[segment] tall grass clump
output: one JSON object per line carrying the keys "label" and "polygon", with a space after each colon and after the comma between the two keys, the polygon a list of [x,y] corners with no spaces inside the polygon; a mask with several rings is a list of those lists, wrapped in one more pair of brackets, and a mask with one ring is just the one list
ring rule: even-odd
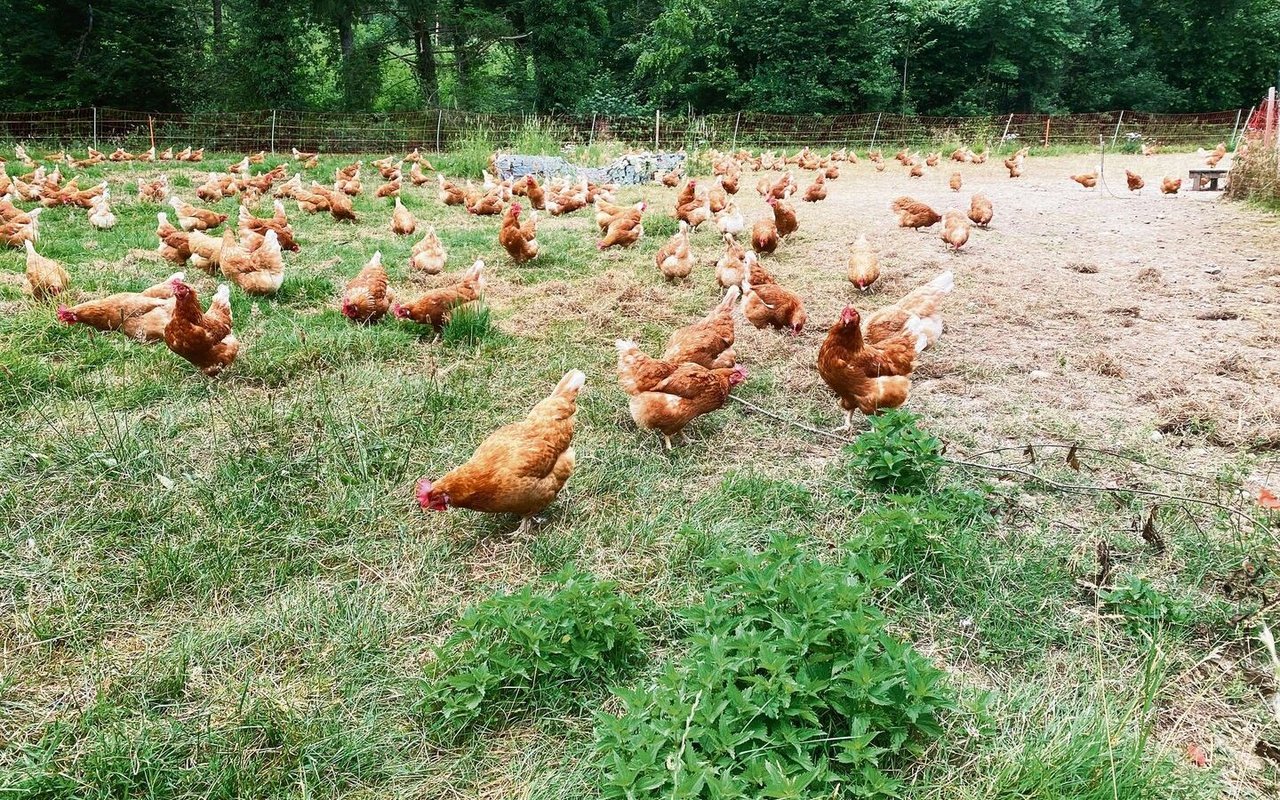
{"label": "tall grass clump", "polygon": [[562,150],[561,142],[572,140],[573,136],[571,131],[552,120],[535,117],[527,117],[520,128],[515,132],[511,145],[512,152],[528,155],[559,155]]}
{"label": "tall grass clump", "polygon": [[490,337],[494,330],[489,307],[484,302],[471,302],[458,307],[452,310],[442,333],[443,343],[450,345],[475,345]]}
{"label": "tall grass clump", "polygon": [[1280,212],[1280,163],[1275,152],[1266,150],[1260,141],[1250,142],[1246,151],[1242,153],[1243,147],[1239,148],[1230,172],[1226,197],[1233,199],[1247,199]]}
{"label": "tall grass clump", "polygon": [[967,798],[1072,798],[1076,800],[1113,800],[1117,798],[1185,798],[1189,800],[1214,797],[1212,770],[1192,770],[1178,763],[1171,752],[1150,744],[1155,683],[1149,682],[1143,695],[1127,703],[1095,695],[1065,701],[1051,689],[1043,690],[1044,695],[1027,704],[1020,714],[1009,714],[1006,719],[1017,720],[1021,729],[1006,730],[992,742],[993,762],[980,755]]}
{"label": "tall grass clump", "polygon": [[442,166],[446,167],[450,173],[463,177],[479,178],[484,170],[488,170],[490,159],[496,148],[493,132],[487,126],[479,125],[468,129],[459,137],[450,142],[450,152],[440,159]]}

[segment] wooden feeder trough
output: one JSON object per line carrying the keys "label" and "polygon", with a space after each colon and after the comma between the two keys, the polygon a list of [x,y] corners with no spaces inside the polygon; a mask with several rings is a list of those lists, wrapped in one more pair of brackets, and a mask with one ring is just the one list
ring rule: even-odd
{"label": "wooden feeder trough", "polygon": [[[1228,170],[1213,168],[1202,168],[1189,170],[1190,191],[1224,191],[1227,178]],[[1218,184],[1222,180],[1222,187]]]}

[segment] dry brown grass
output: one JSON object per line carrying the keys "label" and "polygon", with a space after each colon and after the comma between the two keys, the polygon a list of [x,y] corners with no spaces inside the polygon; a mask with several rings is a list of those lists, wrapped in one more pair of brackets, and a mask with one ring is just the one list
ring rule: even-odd
{"label": "dry brown grass", "polygon": [[1229,184],[1226,194],[1233,199],[1248,199],[1271,204],[1280,203],[1280,152],[1267,152],[1260,139],[1250,139],[1247,143],[1247,151],[1243,156],[1237,155],[1234,160],[1229,175]]}

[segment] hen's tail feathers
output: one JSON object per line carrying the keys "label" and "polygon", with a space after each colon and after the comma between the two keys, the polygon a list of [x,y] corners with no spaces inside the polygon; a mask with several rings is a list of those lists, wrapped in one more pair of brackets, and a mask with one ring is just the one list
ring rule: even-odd
{"label": "hen's tail feathers", "polygon": [[[749,277],[744,277],[743,282],[744,292],[744,296],[750,296],[753,290],[749,282]],[[755,300],[765,307],[771,310],[776,307],[767,303],[756,292]],[[745,309],[746,303],[745,302],[740,306],[745,316]]]}
{"label": "hen's tail feathers", "polygon": [[[717,311],[723,312],[726,311],[732,311],[736,305],[738,300],[742,293],[742,289],[738,286],[734,286],[729,288],[725,296],[717,306]],[[744,283],[749,289],[749,285],[744,279]]]}
{"label": "hen's tail feathers", "polygon": [[575,397],[579,390],[584,386],[586,379],[585,375],[582,371],[574,369],[564,375],[555,388],[554,394],[559,395],[569,395]]}
{"label": "hen's tail feathers", "polygon": [[929,284],[933,288],[942,293],[950,293],[954,288],[954,273],[949,270],[935,277]]}
{"label": "hen's tail feathers", "polygon": [[915,348],[916,352],[921,352],[928,346],[929,340],[926,330],[926,321],[913,313],[906,322],[905,329],[916,337],[916,341]]}

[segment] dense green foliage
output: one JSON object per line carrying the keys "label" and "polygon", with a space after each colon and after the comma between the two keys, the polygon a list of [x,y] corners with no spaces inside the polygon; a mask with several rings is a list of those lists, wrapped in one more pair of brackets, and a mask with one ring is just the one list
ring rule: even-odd
{"label": "dense green foliage", "polygon": [[868,418],[871,427],[858,437],[850,449],[854,466],[862,470],[868,484],[874,487],[891,490],[913,490],[923,488],[936,474],[942,465],[940,440],[918,425],[918,417],[904,409],[891,409]]}
{"label": "dense green foliage", "polygon": [[443,736],[458,736],[480,721],[492,726],[541,702],[553,704],[580,691],[600,693],[602,681],[617,677],[641,660],[641,639],[636,623],[640,613],[634,601],[620,593],[615,583],[596,580],[594,576],[565,568],[547,581],[548,587],[527,586],[516,593],[495,595],[467,611],[458,622],[458,629],[438,650],[436,663],[422,703],[428,725]]}
{"label": "dense green foliage", "polygon": [[62,0],[0,4],[0,27],[11,32],[0,68],[0,104],[22,108],[99,104],[154,110],[279,108],[341,110],[397,110],[439,105],[483,111],[641,112],[656,107],[713,111],[742,109],[785,113],[877,110],[939,113],[1088,111],[1121,107],[1157,111],[1198,111],[1250,106],[1273,80],[1280,65],[1280,5],[1270,0],[1154,0],[1053,0],[1026,4],[1007,0],[348,0],[212,0],[188,6],[171,0],[119,0],[102,6]]}
{"label": "dense green foliage", "polygon": [[715,584],[702,602],[685,611],[692,630],[689,652],[660,672],[652,686],[620,693],[626,708],[620,719],[601,714],[600,757],[605,770],[604,795],[611,798],[897,797],[902,784],[893,774],[942,731],[939,717],[956,706],[953,691],[946,685],[942,671],[886,630],[886,620],[871,603],[870,594],[886,585],[882,570],[858,555],[836,566],[804,554],[794,541],[775,539],[763,554],[741,553],[718,564]]}

